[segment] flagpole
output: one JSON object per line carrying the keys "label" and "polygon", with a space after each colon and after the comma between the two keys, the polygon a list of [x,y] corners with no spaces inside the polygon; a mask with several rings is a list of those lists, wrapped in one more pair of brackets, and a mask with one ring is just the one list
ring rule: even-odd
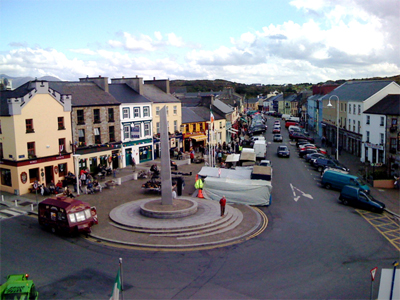
{"label": "flagpole", "polygon": [[124,299],[123,294],[123,289],[124,291],[123,284],[123,280],[122,265],[122,258],[119,258],[120,273],[121,281],[121,298],[122,300]]}

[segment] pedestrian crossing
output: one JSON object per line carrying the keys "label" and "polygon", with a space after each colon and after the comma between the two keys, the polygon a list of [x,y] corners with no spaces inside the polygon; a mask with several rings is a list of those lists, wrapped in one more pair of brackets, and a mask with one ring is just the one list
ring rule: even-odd
{"label": "pedestrian crossing", "polygon": [[8,208],[0,210],[0,220],[11,218],[28,214],[25,211],[12,208]]}

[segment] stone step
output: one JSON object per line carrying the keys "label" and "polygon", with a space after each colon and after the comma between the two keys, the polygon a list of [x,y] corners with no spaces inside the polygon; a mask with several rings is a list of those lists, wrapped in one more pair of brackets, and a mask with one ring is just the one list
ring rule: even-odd
{"label": "stone step", "polygon": [[157,234],[152,234],[152,236],[156,236],[181,237],[188,237],[200,235],[213,232],[218,231],[218,233],[225,228],[227,228],[236,223],[236,221],[240,218],[239,213],[240,212],[235,209],[234,208],[235,211],[228,217],[230,218],[224,217],[220,219],[224,221],[225,222],[220,222],[211,224],[207,226],[202,226],[197,228],[197,229],[189,231],[175,232],[168,232]]}
{"label": "stone step", "polygon": [[141,227],[131,226],[126,226],[111,222],[109,223],[113,226],[124,230],[131,231],[139,233],[145,233],[154,235],[159,234],[176,234],[183,233],[187,232],[188,233],[215,227],[225,223],[230,221],[229,220],[233,218],[237,218],[239,212],[234,208],[230,206],[226,206],[226,213],[224,217],[219,217],[209,221],[202,223],[204,224],[193,226],[187,226],[169,228],[165,228],[159,227],[160,228],[149,227],[139,226]]}

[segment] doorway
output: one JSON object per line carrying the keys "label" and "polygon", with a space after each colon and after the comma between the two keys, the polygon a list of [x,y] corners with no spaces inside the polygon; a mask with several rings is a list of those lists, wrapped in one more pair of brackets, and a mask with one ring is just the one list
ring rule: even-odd
{"label": "doorway", "polygon": [[46,186],[48,186],[54,178],[53,170],[53,166],[46,166],[45,169],[45,182]]}

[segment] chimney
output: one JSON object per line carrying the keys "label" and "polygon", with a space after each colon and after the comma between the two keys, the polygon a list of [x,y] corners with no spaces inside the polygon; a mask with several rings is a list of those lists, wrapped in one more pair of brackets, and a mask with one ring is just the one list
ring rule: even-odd
{"label": "chimney", "polygon": [[98,86],[103,90],[106,92],[109,92],[108,81],[108,77],[101,77],[101,75],[98,76],[100,77],[92,77],[80,78],[80,82],[85,82],[83,81],[92,82],[94,83]]}
{"label": "chimney", "polygon": [[140,95],[143,95],[143,78],[139,77],[138,78],[137,74],[135,78],[124,78],[126,77],[119,78],[115,78],[111,79],[111,83],[114,84],[126,84],[134,90]]}
{"label": "chimney", "polygon": [[170,94],[170,83],[169,79],[166,79],[156,80],[155,76],[154,78],[153,76],[153,80],[147,80],[143,83],[146,84],[152,84],[154,85],[163,91],[168,94]]}

